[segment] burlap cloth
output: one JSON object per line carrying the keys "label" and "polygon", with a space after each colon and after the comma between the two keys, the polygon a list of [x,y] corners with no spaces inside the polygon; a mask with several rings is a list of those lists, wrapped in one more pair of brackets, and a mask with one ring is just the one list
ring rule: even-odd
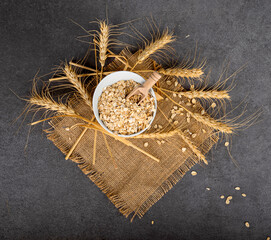
{"label": "burlap cloth", "polygon": [[[134,212],[133,216],[137,216],[142,217],[153,204],[157,202],[160,198],[176,184],[192,166],[200,161],[193,153],[187,144],[176,134],[172,136],[158,139],[166,142],[159,145],[157,142],[158,138],[128,139],[134,144],[161,160],[159,163],[136,150],[116,140],[109,136],[106,136],[109,145],[114,159],[118,167],[116,170],[105,143],[102,133],[97,132],[96,153],[96,164],[92,165],[94,140],[94,130],[88,129],[86,133],[81,140],[71,155],[70,159],[78,164],[78,166],[86,176],[92,180],[119,210],[126,217]],[[174,105],[171,101],[164,98],[158,102],[159,109],[151,128],[144,134],[155,133],[168,133],[177,128],[183,131],[187,129],[192,133],[197,133],[196,137],[192,139],[189,133],[185,133],[193,142],[204,155],[209,151],[213,144],[217,142],[218,136],[209,128],[197,122],[192,118],[190,123],[187,123],[186,113],[182,116],[176,116],[175,118],[179,123],[173,127],[161,112],[162,111],[169,119],[171,115],[170,111]],[[68,131],[69,127],[81,121],[74,118],[65,117],[60,120],[54,120],[50,122],[52,128],[46,132],[49,139],[66,155],[83,130],[83,127],[77,127]],[[72,104],[75,110],[83,116],[89,118],[93,116],[92,110],[79,99]],[[159,81],[160,87],[170,89],[177,91],[181,89],[180,85],[176,86],[174,77],[164,77]],[[112,63],[107,66],[106,70],[110,71],[123,70],[125,66],[119,59],[115,59]],[[155,61],[149,58],[143,63],[137,66],[134,71],[141,69],[154,69],[157,65]],[[135,63],[137,53],[133,55],[127,50],[124,50],[120,53],[128,59],[131,66]],[[201,112],[202,108],[198,102],[195,107],[189,106],[185,106],[195,111]],[[169,86],[165,83],[168,79],[172,80],[173,84]],[[144,77],[147,78],[150,73],[138,73]],[[162,129],[152,127],[156,124],[162,126]],[[188,99],[182,98],[182,104],[186,103]],[[148,141],[148,147],[142,146]],[[186,148],[185,153],[180,149]]]}

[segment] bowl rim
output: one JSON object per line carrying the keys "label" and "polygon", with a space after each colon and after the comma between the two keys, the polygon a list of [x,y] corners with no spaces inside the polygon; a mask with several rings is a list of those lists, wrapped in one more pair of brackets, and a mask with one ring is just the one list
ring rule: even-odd
{"label": "bowl rim", "polygon": [[106,127],[102,121],[99,116],[98,105],[99,98],[104,88],[122,80],[131,80],[131,79],[141,84],[145,82],[146,80],[140,75],[133,72],[127,71],[117,71],[115,72],[110,74],[103,78],[96,87],[92,99],[92,105],[94,114],[96,119],[101,126],[108,132],[114,135],[127,138],[136,136],[141,134],[147,130],[154,120],[156,115],[157,109],[157,101],[154,90],[151,87],[150,92],[150,93],[154,99],[154,103],[155,110],[153,114],[153,116],[148,126],[140,131],[136,133],[128,135],[126,135],[115,133],[110,130]]}

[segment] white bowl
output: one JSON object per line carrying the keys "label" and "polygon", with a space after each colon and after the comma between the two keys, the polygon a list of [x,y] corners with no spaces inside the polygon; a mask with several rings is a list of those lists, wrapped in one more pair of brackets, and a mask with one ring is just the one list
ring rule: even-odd
{"label": "white bowl", "polygon": [[[107,131],[113,134],[123,137],[132,137],[140,134],[144,132],[148,127],[136,133],[130,135],[126,135],[118,134],[114,133],[106,127],[102,121],[99,116],[98,105],[98,100],[104,89],[104,88],[117,82],[121,80],[133,80],[141,84],[145,83],[145,79],[139,75],[135,73],[128,71],[119,71],[110,74],[103,78],[102,80],[97,86],[94,92],[92,104],[93,106],[93,111],[96,118],[99,124]],[[149,124],[150,126],[153,121],[155,117],[157,109],[157,102],[155,94],[153,90],[154,89],[150,89],[150,94],[153,96],[154,100],[155,112],[153,113],[153,117]]]}

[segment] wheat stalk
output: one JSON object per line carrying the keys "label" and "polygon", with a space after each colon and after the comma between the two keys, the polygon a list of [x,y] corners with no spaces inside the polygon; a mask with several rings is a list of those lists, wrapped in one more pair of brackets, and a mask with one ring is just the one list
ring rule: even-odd
{"label": "wheat stalk", "polygon": [[[93,154],[93,165],[95,165],[96,155],[96,146],[97,140],[96,142],[97,138],[97,130],[94,130],[94,139]],[[85,129],[87,129],[86,127]]]}
{"label": "wheat stalk", "polygon": [[174,76],[178,77],[187,78],[200,78],[204,73],[201,68],[194,68],[190,69],[186,68],[172,68],[164,69],[162,68],[158,70],[158,72],[164,75]]}
{"label": "wheat stalk", "polygon": [[201,90],[196,90],[192,91],[180,92],[182,96],[184,96],[188,98],[195,98],[212,99],[230,99],[230,95],[229,95],[227,90],[220,90],[222,91],[214,90],[205,91]]}
{"label": "wheat stalk", "polygon": [[104,133],[102,133],[104,138],[105,144],[107,148],[109,154],[111,158],[115,169],[119,168],[118,167],[112,153],[110,148],[108,142]]}
{"label": "wheat stalk", "polygon": [[91,97],[88,90],[87,89],[84,85],[78,78],[76,74],[68,64],[66,64],[64,70],[63,70],[65,74],[66,75],[68,80],[78,92],[79,93],[81,97],[88,106],[92,107]]}
{"label": "wheat stalk", "polygon": [[158,139],[171,137],[177,134],[178,134],[179,130],[177,129],[167,132],[159,133],[149,133],[137,135],[133,137],[130,138],[156,138]]}
{"label": "wheat stalk", "polygon": [[53,111],[57,111],[59,113],[63,113],[67,115],[76,115],[76,113],[71,107],[66,105],[62,103],[57,102],[50,97],[45,95],[41,96],[37,94],[35,94],[29,99],[29,103],[31,104],[40,106],[45,109]]}
{"label": "wheat stalk", "polygon": [[159,50],[164,49],[166,45],[174,41],[173,34],[168,32],[168,30],[165,30],[161,37],[150,43],[145,47],[145,49],[140,52],[137,59],[137,62],[132,69],[138,64],[143,62],[145,60],[151,55],[158,51]]}
{"label": "wheat stalk", "polygon": [[133,143],[126,139],[117,135],[110,133],[105,130],[97,123],[93,123],[90,125],[83,125],[81,126],[87,128],[97,130],[105,134],[114,138],[114,139],[119,141],[128,146],[133,148],[138,151],[149,157],[157,162],[160,162],[160,160],[152,155],[145,151],[139,147],[133,144]]}

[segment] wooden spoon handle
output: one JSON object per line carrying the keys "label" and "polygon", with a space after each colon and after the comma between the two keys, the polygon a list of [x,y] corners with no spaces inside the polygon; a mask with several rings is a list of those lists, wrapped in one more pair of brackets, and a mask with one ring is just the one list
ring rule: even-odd
{"label": "wooden spoon handle", "polygon": [[147,90],[149,90],[161,77],[161,75],[157,72],[153,72],[149,78],[147,79],[143,85],[143,87]]}

